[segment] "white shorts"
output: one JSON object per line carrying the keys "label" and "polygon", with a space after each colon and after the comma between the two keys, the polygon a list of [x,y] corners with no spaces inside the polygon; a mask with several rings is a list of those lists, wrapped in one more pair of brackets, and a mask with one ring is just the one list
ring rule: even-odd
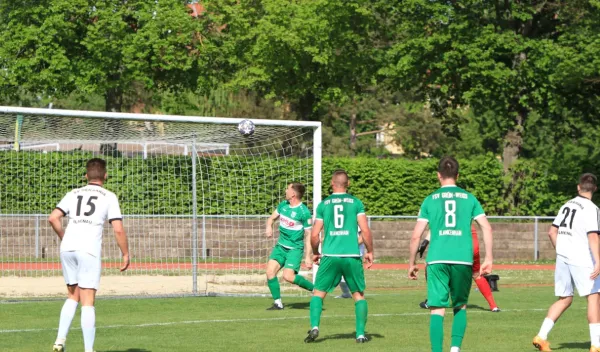
{"label": "white shorts", "polygon": [[569,297],[574,295],[574,286],[576,287],[580,298],[591,294],[600,292],[600,279],[593,280],[589,279],[593,271],[593,267],[577,266],[571,265],[559,258],[557,258],[555,272],[555,295],[559,297]]}
{"label": "white shorts", "polygon": [[88,253],[80,251],[69,251],[65,252],[61,252],[60,256],[65,282],[68,285],[77,285],[82,288],[94,289],[98,290],[99,286],[101,271],[101,260]]}

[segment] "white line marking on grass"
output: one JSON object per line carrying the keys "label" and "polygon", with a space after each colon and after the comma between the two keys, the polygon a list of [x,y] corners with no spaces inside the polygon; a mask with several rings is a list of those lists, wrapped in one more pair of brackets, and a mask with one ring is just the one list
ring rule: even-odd
{"label": "white line marking on grass", "polygon": [[[250,322],[273,321],[296,320],[308,320],[309,316],[296,316],[294,317],[253,318],[223,319],[191,320],[187,321],[159,322],[155,323],[135,324],[130,325],[124,324],[100,326],[95,327],[99,329],[141,328],[151,327],[196,324],[219,323],[235,323]],[[391,317],[414,316],[425,316],[431,314],[428,312],[414,312],[412,313],[395,313],[369,314],[369,317]],[[12,329],[0,330],[0,334],[22,333],[29,332],[34,332],[57,331],[57,328],[41,328],[39,329]],[[530,309],[510,309],[502,310],[501,314],[508,312],[521,312],[546,311],[548,308],[534,308]],[[356,315],[323,315],[322,318],[354,318]],[[468,314],[492,314],[488,311],[474,310],[470,309]],[[79,331],[82,328],[72,328]]]}

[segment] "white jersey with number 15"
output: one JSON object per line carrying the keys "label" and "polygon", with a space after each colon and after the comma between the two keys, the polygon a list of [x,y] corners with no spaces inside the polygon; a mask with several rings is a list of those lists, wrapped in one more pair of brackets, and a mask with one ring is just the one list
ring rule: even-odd
{"label": "white jersey with number 15", "polygon": [[100,259],[101,251],[103,229],[105,221],[123,220],[118,200],[115,194],[96,184],[91,183],[84,187],[72,190],[59,203],[56,208],[62,211],[64,215],[69,217],[69,221],[60,248],[60,252],[73,251],[81,251],[86,252]]}

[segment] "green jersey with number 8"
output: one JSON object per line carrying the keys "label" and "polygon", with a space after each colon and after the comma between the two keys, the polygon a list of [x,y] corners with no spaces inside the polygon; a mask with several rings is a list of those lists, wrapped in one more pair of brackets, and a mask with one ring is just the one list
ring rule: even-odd
{"label": "green jersey with number 8", "polygon": [[430,247],[425,261],[429,264],[443,263],[473,265],[473,244],[471,232],[472,221],[485,214],[479,201],[470,193],[459,187],[453,186],[443,186],[431,194],[423,201],[418,217],[418,221],[428,221],[431,233]]}
{"label": "green jersey with number 8", "polygon": [[358,216],[365,216],[365,211],[363,203],[357,198],[347,193],[334,193],[327,198],[318,205],[316,219],[318,221],[323,221],[323,237],[322,256],[351,257],[361,257],[358,241]]}

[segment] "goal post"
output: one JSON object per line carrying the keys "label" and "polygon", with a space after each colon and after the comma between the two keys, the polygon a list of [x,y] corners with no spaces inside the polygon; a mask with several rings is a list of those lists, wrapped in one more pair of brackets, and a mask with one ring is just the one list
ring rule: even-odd
{"label": "goal post", "polygon": [[[265,221],[285,195],[285,187],[291,182],[302,182],[308,187],[304,200],[314,211],[321,199],[322,146],[320,122],[252,119],[256,129],[251,136],[243,136],[236,127],[245,118],[198,117],[10,107],[0,107],[0,288],[0,297],[45,297],[65,294],[59,258],[59,240],[48,224],[47,217],[66,192],[84,185],[85,162],[92,157],[106,158],[109,176],[105,186],[119,197],[130,244],[131,268],[125,273],[119,273],[120,253],[109,224],[105,227],[102,253],[103,271],[99,295],[122,296],[151,296],[267,294],[265,264],[279,234],[275,231],[275,238],[267,239],[264,233]],[[282,292],[292,294],[302,294],[297,288],[282,282]]]}

